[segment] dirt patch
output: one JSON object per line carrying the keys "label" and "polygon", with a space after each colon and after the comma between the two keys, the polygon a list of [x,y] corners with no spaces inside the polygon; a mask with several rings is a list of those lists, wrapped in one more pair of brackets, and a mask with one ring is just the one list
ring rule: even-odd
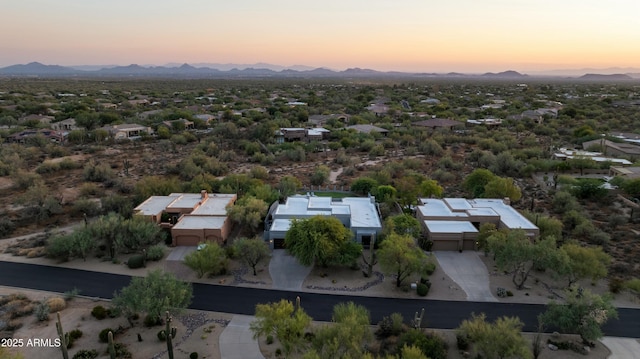
{"label": "dirt patch", "polygon": [[[156,333],[165,327],[159,326],[149,328],[142,326],[142,319],[138,320],[132,329],[124,317],[108,318],[99,321],[91,315],[91,310],[98,305],[108,308],[111,303],[104,301],[97,301],[87,298],[74,298],[68,302],[67,308],[60,311],[62,325],[65,333],[76,329],[82,331],[82,335],[69,350],[70,358],[80,349],[90,350],[95,349],[103,356],[107,348],[107,344],[99,342],[98,333],[105,328],[110,328],[117,332],[114,339],[116,343],[124,344],[133,355],[133,358],[158,358],[166,356],[166,343],[159,340]],[[232,317],[228,314],[204,312],[189,310],[173,318],[172,326],[177,328],[177,334],[174,340],[174,352],[177,357],[186,357],[192,352],[198,352],[200,358],[220,359],[218,337]],[[25,358],[36,359],[48,359],[60,356],[60,349],[51,345],[38,346],[26,345],[29,340],[40,339],[54,341],[57,337],[55,314],[50,314],[48,321],[39,322],[33,315],[24,318],[23,326],[13,334],[13,338],[23,339],[25,345],[15,352],[21,353]],[[25,296],[37,300],[48,297],[52,293],[28,290],[20,290]],[[0,296],[16,292],[15,288],[0,287]]]}

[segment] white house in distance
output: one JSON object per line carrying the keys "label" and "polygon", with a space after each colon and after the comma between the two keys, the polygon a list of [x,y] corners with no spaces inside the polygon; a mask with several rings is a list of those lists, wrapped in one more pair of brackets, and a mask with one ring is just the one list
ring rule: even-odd
{"label": "white house in distance", "polygon": [[310,195],[288,197],[285,203],[280,203],[270,211],[265,221],[265,238],[274,249],[284,248],[284,238],[294,219],[305,219],[318,215],[333,216],[337,218],[348,228],[353,232],[355,241],[365,246],[369,245],[374,237],[380,235],[382,231],[382,225],[374,197],[350,197],[339,199],[334,199],[330,197],[321,197]]}
{"label": "white house in distance", "polygon": [[480,225],[484,223],[494,223],[498,229],[505,228],[510,230],[521,229],[530,237],[535,237],[539,235],[539,228],[531,222],[511,206],[508,199],[481,199],[447,198],[442,199],[422,198],[417,209],[416,216],[422,224],[427,236],[433,243],[432,250],[475,250]]}

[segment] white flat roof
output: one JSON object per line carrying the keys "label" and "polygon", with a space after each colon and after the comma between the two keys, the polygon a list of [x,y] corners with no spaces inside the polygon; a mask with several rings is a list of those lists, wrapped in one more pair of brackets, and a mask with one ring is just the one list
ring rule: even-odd
{"label": "white flat roof", "polygon": [[174,194],[169,195],[171,196],[178,195],[174,202],[167,206],[167,209],[172,208],[194,208],[198,203],[201,199],[201,193],[193,194],[189,193],[181,194]]}
{"label": "white flat roof", "polygon": [[382,227],[375,203],[372,203],[371,198],[346,197],[342,199],[342,203],[349,205],[351,216],[351,227],[381,228]]}
{"label": "white flat roof", "polygon": [[138,211],[140,214],[148,216],[157,214],[161,212],[179,196],[151,196],[146,200],[135,208],[134,211]]}
{"label": "white flat roof", "polygon": [[269,231],[287,231],[290,229],[292,221],[291,219],[274,219],[271,226]]}
{"label": "white flat roof", "polygon": [[[470,215],[483,216],[499,216],[502,223],[507,227],[511,229],[517,229],[534,230],[538,228],[525,217],[512,207],[504,203],[504,199],[478,199],[450,198],[440,199],[424,198],[420,200],[424,204],[417,209],[426,217],[450,217],[454,218],[467,217]],[[456,220],[457,223],[461,222]]]}
{"label": "white flat roof", "polygon": [[474,208],[471,204],[467,199],[463,198],[444,198],[444,200],[453,211],[457,211],[469,209]]}
{"label": "white flat roof", "polygon": [[465,221],[458,221],[436,220],[425,220],[424,222],[430,233],[453,233],[457,234],[464,233],[477,233],[478,231],[471,222]]}
{"label": "white flat roof", "polygon": [[420,200],[424,205],[418,206],[418,210],[425,216],[436,216],[459,217],[469,217],[465,212],[460,212],[454,213],[448,205],[444,201],[440,199],[435,199],[428,198]]}
{"label": "white flat roof", "polygon": [[350,219],[351,227],[359,227],[382,228],[381,222],[377,212],[377,209],[371,198],[365,197],[350,197],[344,198],[340,201],[332,201],[331,197],[303,196],[293,196],[288,198],[284,204],[279,204],[273,214],[276,220],[283,217],[304,218],[310,217],[316,215],[349,215]]}
{"label": "white flat roof", "polygon": [[500,215],[501,222],[511,229],[532,229],[536,230],[539,228],[536,226],[512,207],[505,204],[503,200],[499,199],[474,199],[474,207],[489,207],[494,211]]}
{"label": "white flat roof", "polygon": [[234,194],[209,194],[208,199],[192,212],[191,214],[198,215],[206,215],[221,216],[225,216],[227,213],[226,207],[235,196]]}
{"label": "white flat roof", "polygon": [[216,216],[200,216],[184,215],[179,221],[172,229],[218,229],[222,228],[227,218],[226,216],[222,217]]}

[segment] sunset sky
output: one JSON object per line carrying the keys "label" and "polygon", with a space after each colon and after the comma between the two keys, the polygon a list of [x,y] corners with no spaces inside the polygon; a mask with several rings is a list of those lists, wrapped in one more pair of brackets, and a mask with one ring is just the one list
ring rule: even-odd
{"label": "sunset sky", "polygon": [[0,67],[37,61],[47,64],[72,65],[109,65],[185,63],[228,63],[249,64],[261,62],[282,65],[303,65],[341,70],[352,67],[405,71],[441,72],[529,71],[577,68],[640,67],[640,0],[325,0],[321,1],[291,0],[5,0],[0,7]]}

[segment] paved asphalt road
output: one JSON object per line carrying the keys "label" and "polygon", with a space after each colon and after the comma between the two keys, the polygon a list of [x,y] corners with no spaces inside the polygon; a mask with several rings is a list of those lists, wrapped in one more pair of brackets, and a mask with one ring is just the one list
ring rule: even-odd
{"label": "paved asphalt road", "polygon": [[[534,304],[522,304],[433,300],[419,299],[405,299],[319,294],[203,284],[195,283],[194,288],[194,297],[190,308],[195,309],[249,315],[253,315],[256,304],[277,301],[281,299],[295,300],[296,295],[300,295],[302,306],[308,314],[316,320],[329,321],[333,306],[339,302],[352,301],[369,309],[373,323],[377,323],[384,316],[398,311],[408,320],[414,317],[415,312],[425,308],[425,319],[422,325],[432,328],[452,329],[458,327],[462,320],[469,318],[472,313],[485,313],[492,320],[503,315],[520,317],[525,324],[524,331],[536,331],[536,316],[544,310],[545,306]],[[0,261],[0,285],[49,291],[61,293],[76,288],[81,289],[81,295],[110,299],[115,291],[127,285],[132,277],[113,274],[48,266],[35,265]],[[620,319],[610,321],[603,327],[606,336],[640,338],[640,309],[619,308],[618,313]]]}

